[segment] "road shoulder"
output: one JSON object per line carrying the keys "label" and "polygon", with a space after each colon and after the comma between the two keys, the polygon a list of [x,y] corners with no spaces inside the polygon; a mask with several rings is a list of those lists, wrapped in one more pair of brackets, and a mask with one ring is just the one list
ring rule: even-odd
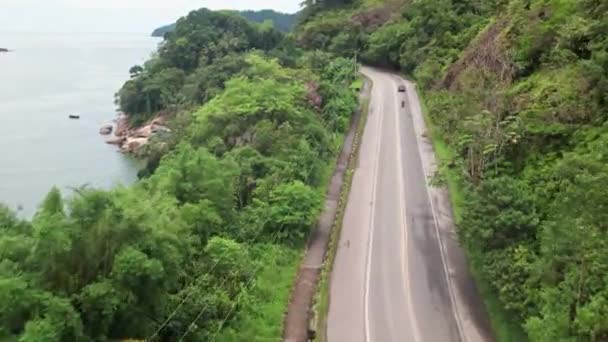
{"label": "road shoulder", "polygon": [[[431,203],[439,232],[438,238],[445,257],[447,277],[454,306],[464,342],[493,341],[493,336],[491,327],[485,307],[468,266],[468,262],[463,249],[460,245],[454,222],[449,192],[445,186],[438,187],[432,186],[428,188]],[[416,136],[420,150],[420,155],[427,179],[433,177],[437,170],[437,164],[432,143],[428,137],[428,133],[415,85],[410,82],[400,78],[400,82],[405,82],[408,94],[408,99],[410,103]]]}
{"label": "road shoulder", "polygon": [[[297,274],[284,322],[284,331],[283,335],[284,341],[294,342],[309,341],[309,331],[315,328],[310,325],[313,317],[312,307],[321,273],[326,264],[326,258],[330,244],[330,238],[334,235],[333,230],[338,217],[343,212],[343,190],[349,188],[350,182],[347,170],[356,154],[359,127],[362,120],[362,111],[358,110],[353,117],[349,130],[346,136],[333,174],[327,192],[324,209],[315,227],[311,233],[303,261]],[[362,94],[369,92],[370,84],[366,81],[362,90]],[[331,262],[329,262],[327,267],[331,270]],[[325,332],[321,331],[319,335],[324,336]],[[364,104],[365,100],[360,102]]]}

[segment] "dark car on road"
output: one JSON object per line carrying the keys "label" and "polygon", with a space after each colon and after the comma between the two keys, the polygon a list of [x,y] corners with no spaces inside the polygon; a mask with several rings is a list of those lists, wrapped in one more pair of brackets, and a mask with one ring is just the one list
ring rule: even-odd
{"label": "dark car on road", "polygon": [[398,92],[406,92],[406,88],[405,85],[399,85],[398,90]]}

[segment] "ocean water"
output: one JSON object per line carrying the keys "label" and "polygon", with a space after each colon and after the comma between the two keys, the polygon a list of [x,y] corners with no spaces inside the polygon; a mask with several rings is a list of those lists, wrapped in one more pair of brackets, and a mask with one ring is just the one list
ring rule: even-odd
{"label": "ocean water", "polygon": [[[116,147],[104,143],[105,138],[98,133],[101,126],[112,121],[116,115],[114,94],[129,76],[128,71],[131,66],[143,63],[157,47],[159,40],[142,34],[60,34],[38,33],[0,33],[0,48],[7,48],[14,51],[0,54],[0,202],[20,212],[20,216],[31,216],[52,185],[62,189],[64,195],[69,196],[72,187],[87,186],[107,189],[118,184],[126,185],[135,181],[139,165],[135,160],[118,152]],[[67,117],[72,114],[80,115],[80,120],[71,120]]]}

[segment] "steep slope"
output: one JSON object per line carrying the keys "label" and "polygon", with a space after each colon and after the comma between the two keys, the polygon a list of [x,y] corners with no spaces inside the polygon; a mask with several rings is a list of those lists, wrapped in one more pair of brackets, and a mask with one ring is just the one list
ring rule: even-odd
{"label": "steep slope", "polygon": [[[606,122],[608,111],[608,5],[604,2],[588,0],[578,1],[553,0],[465,1],[434,0],[370,2],[310,2],[296,34],[297,41],[310,48],[321,48],[337,54],[352,56],[357,52],[367,63],[399,69],[414,78],[424,92],[429,118],[433,123],[438,152],[445,156],[443,173],[436,179],[448,181],[455,201],[461,239],[479,276],[479,281],[490,286],[487,299],[493,310],[495,327],[500,339],[521,339],[503,324],[507,317],[521,327],[531,341],[575,340],[602,340],[608,337],[608,279],[604,276],[608,258],[604,252],[608,243],[605,221],[608,204],[607,152],[608,128]],[[496,309],[495,297],[503,310]]]}
{"label": "steep slope", "polygon": [[155,162],[144,179],[131,186],[102,191],[83,186],[64,199],[58,189],[51,190],[32,220],[23,220],[0,204],[0,341],[106,341],[110,340],[167,341],[229,341],[280,340],[283,314],[305,239],[320,209],[327,170],[333,166],[338,148],[356,104],[356,94],[350,87],[356,76],[356,66],[351,60],[301,51],[286,52],[281,48],[284,36],[272,28],[253,24],[234,14],[199,10],[179,21],[175,31],[167,35],[158,52],[144,65],[131,68],[131,78],[119,92],[118,101],[134,124],[162,113],[171,129],[148,146]]}

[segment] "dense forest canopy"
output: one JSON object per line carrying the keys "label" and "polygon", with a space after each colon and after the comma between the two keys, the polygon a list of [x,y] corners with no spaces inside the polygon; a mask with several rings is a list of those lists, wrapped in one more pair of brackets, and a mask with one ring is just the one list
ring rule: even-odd
{"label": "dense forest canopy", "polygon": [[[606,218],[608,204],[607,151],[608,145],[608,7],[605,1],[585,0],[417,0],[308,1],[295,33],[298,43],[311,49],[322,49],[342,56],[351,56],[357,52],[368,63],[398,69],[415,79],[423,92],[435,132],[450,149],[445,154],[443,176],[455,192],[460,235],[481,281],[489,284],[500,305],[532,341],[598,341],[608,339],[608,264]],[[497,332],[499,339],[523,339],[507,329]]]}
{"label": "dense forest canopy", "polygon": [[[236,14],[256,23],[272,22],[274,28],[282,32],[286,32],[290,31],[294,24],[297,16],[297,14],[288,14],[279,12],[269,9],[253,11],[255,10],[236,11],[222,11],[224,12]],[[177,24],[175,23],[160,27],[154,30],[152,34],[153,37],[163,37],[168,33],[174,31]]]}
{"label": "dense forest canopy", "polygon": [[[598,0],[306,0],[293,33],[286,35],[267,22],[258,25],[234,13],[198,10],[179,20],[149,61],[131,69],[131,77],[117,93],[117,103],[135,126],[161,115],[169,116],[172,133],[145,146],[149,166],[135,186],[107,191],[83,188],[68,197],[53,188],[32,220],[24,220],[0,206],[0,341],[79,341],[120,339],[211,340],[233,341],[280,338],[282,314],[305,236],[320,210],[323,184],[357,100],[349,86],[356,76],[353,55],[370,64],[394,68],[415,79],[423,95],[443,166],[438,178],[451,186],[460,235],[480,283],[490,285],[487,295],[493,319],[499,340],[564,341],[599,341],[608,339],[608,266],[606,218],[608,205],[608,5]],[[511,319],[524,335],[518,335],[516,329],[501,329]]]}
{"label": "dense forest canopy", "polygon": [[143,67],[136,66],[131,69],[131,78],[117,94],[117,102],[121,110],[130,115],[131,121],[136,124],[141,124],[162,110],[174,110],[181,107],[200,104],[216,95],[222,88],[223,82],[234,72],[242,68],[242,52],[254,49],[271,50],[281,41],[282,35],[271,27],[264,25],[253,25],[240,16],[215,12],[205,9],[192,12],[186,17],[179,20],[174,31],[167,34],[156,55],[146,62]]}
{"label": "dense forest canopy", "polygon": [[144,65],[131,68],[132,77],[118,93],[118,102],[136,124],[161,113],[171,118],[171,139],[151,146],[148,153],[157,159],[146,176],[133,186],[104,191],[83,187],[67,197],[57,189],[51,190],[32,220],[24,220],[0,205],[0,341],[103,341],[114,340],[205,341],[280,340],[282,316],[305,239],[321,208],[324,184],[357,102],[351,83],[355,81],[355,64],[349,59],[296,49],[281,33],[268,26],[253,24],[239,16],[202,9],[179,20],[175,31],[169,33],[156,54]]}

